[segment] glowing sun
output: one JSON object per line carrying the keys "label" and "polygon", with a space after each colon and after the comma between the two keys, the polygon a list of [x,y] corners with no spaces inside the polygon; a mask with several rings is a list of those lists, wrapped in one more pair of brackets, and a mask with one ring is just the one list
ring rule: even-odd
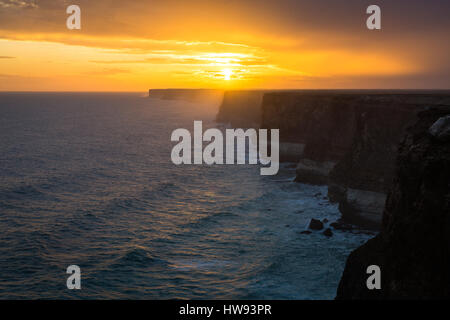
{"label": "glowing sun", "polygon": [[226,81],[230,80],[233,73],[231,69],[223,69],[222,72],[224,76],[224,80],[228,80]]}

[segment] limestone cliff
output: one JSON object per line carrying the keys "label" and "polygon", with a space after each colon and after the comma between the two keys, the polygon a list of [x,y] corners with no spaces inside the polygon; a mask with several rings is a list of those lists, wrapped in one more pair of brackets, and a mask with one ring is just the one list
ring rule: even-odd
{"label": "limestone cliff", "polygon": [[262,128],[280,128],[281,159],[298,161],[296,181],[306,183],[329,185],[329,198],[339,203],[339,207],[345,221],[373,228],[379,228],[387,193],[392,183],[394,164],[397,152],[398,144],[407,127],[416,120],[417,113],[431,105],[450,105],[450,96],[447,92],[377,91],[299,91],[270,93],[264,94],[263,105]]}
{"label": "limestone cliff", "polygon": [[270,129],[280,128],[280,152],[285,147],[283,159],[289,161],[299,161],[297,181],[309,183],[325,184],[329,172],[340,158],[348,151],[351,146],[356,128],[355,107],[356,96],[325,91],[299,91],[295,92],[274,92],[265,94],[262,106],[262,127]]}
{"label": "limestone cliff", "polygon": [[217,117],[219,121],[230,123],[233,127],[257,127],[280,130],[280,161],[297,162],[296,181],[313,184],[329,184],[329,199],[338,203],[345,221],[377,229],[381,226],[381,218],[388,191],[391,187],[394,174],[394,165],[399,142],[403,136],[407,127],[417,120],[417,113],[431,106],[445,105],[450,107],[450,91],[353,90],[294,90],[290,91],[226,91]]}
{"label": "limestone cliff", "polygon": [[[387,299],[450,298],[450,221],[450,107],[434,107],[419,113],[417,123],[410,128],[399,149],[394,183],[389,193],[384,213],[381,233],[350,254],[337,292],[337,299]],[[381,290],[368,290],[366,286],[366,268],[374,264],[381,268]]]}
{"label": "limestone cliff", "polygon": [[415,121],[419,111],[426,107],[418,103],[414,104],[409,104],[404,101],[396,99],[380,102],[378,97],[372,97],[369,101],[358,108],[356,115],[356,129],[352,146],[331,171],[329,178],[329,197],[333,200],[338,201],[340,210],[344,219],[348,222],[378,228],[381,223],[381,214],[385,205],[386,195],[392,183],[395,159],[397,154],[398,145],[407,127]]}
{"label": "limestone cliff", "polygon": [[264,92],[256,90],[252,91],[247,91],[235,90],[233,91],[225,91],[221,105],[220,105],[217,117],[217,121],[224,123],[228,123],[235,128],[249,128],[251,127],[256,128],[260,126],[261,120],[261,105]]}

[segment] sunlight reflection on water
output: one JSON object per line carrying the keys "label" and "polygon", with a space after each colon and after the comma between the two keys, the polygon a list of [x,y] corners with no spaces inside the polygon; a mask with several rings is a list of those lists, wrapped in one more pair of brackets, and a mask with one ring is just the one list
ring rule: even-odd
{"label": "sunlight reflection on water", "polygon": [[[215,126],[214,119],[217,109],[188,103],[153,100],[130,94],[0,94],[0,160],[2,165],[0,191],[0,298],[169,298],[326,299],[333,298],[348,253],[369,236],[337,232],[330,240],[321,234],[301,235],[310,218],[327,218],[332,222],[339,217],[337,207],[326,200],[326,188],[293,183],[294,169],[282,168],[276,177],[260,176],[258,166],[174,166],[170,160],[170,133],[177,128],[192,128],[192,120],[203,120],[206,126]],[[82,290],[77,292],[65,290],[66,269],[69,264],[78,264],[82,270]]]}

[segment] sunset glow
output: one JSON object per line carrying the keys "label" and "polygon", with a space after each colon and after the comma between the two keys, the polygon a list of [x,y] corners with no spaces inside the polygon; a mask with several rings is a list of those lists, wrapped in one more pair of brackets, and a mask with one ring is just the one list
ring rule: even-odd
{"label": "sunset glow", "polygon": [[[437,30],[434,36],[425,36],[419,32],[396,29],[395,21],[385,20],[386,30],[369,31],[364,27],[365,9],[363,5],[354,5],[348,13],[337,12],[332,20],[313,19],[313,15],[322,12],[309,3],[300,11],[301,5],[290,1],[274,9],[272,4],[266,6],[251,6],[252,2],[223,4],[195,1],[188,7],[179,1],[134,3],[126,6],[117,1],[114,6],[98,1],[79,1],[82,12],[82,30],[68,30],[65,25],[65,1],[5,2],[0,0],[0,90],[25,91],[29,90],[72,91],[138,91],[150,88],[182,87],[191,88],[382,88],[446,87],[448,83],[447,57],[444,53],[447,45],[442,42],[442,36]],[[439,51],[427,49],[438,44],[442,47]],[[398,11],[392,7],[391,16]],[[296,12],[291,18],[287,13]]]}
{"label": "sunset glow", "polygon": [[224,69],[223,72],[224,76],[224,80],[228,80],[227,81],[231,79],[232,71],[233,70],[228,69]]}

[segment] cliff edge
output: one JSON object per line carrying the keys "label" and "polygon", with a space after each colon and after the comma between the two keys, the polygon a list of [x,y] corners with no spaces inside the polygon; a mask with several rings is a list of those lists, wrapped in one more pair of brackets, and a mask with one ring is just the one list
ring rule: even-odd
{"label": "cliff edge", "polygon": [[[405,137],[400,145],[397,158],[394,183],[389,192],[383,215],[382,228],[380,234],[352,252],[348,258],[337,292],[337,299],[417,299],[450,298],[450,224],[450,107],[434,107],[420,112],[416,124],[409,128]],[[365,271],[369,265],[378,265],[381,270],[381,289],[368,290],[365,282],[369,276]]]}
{"label": "cliff edge", "polygon": [[260,90],[247,91],[241,90],[234,90],[230,91],[225,91],[216,119],[219,122],[231,124],[233,127],[250,128],[250,127],[257,128],[260,126],[261,120],[261,105],[264,91]]}

